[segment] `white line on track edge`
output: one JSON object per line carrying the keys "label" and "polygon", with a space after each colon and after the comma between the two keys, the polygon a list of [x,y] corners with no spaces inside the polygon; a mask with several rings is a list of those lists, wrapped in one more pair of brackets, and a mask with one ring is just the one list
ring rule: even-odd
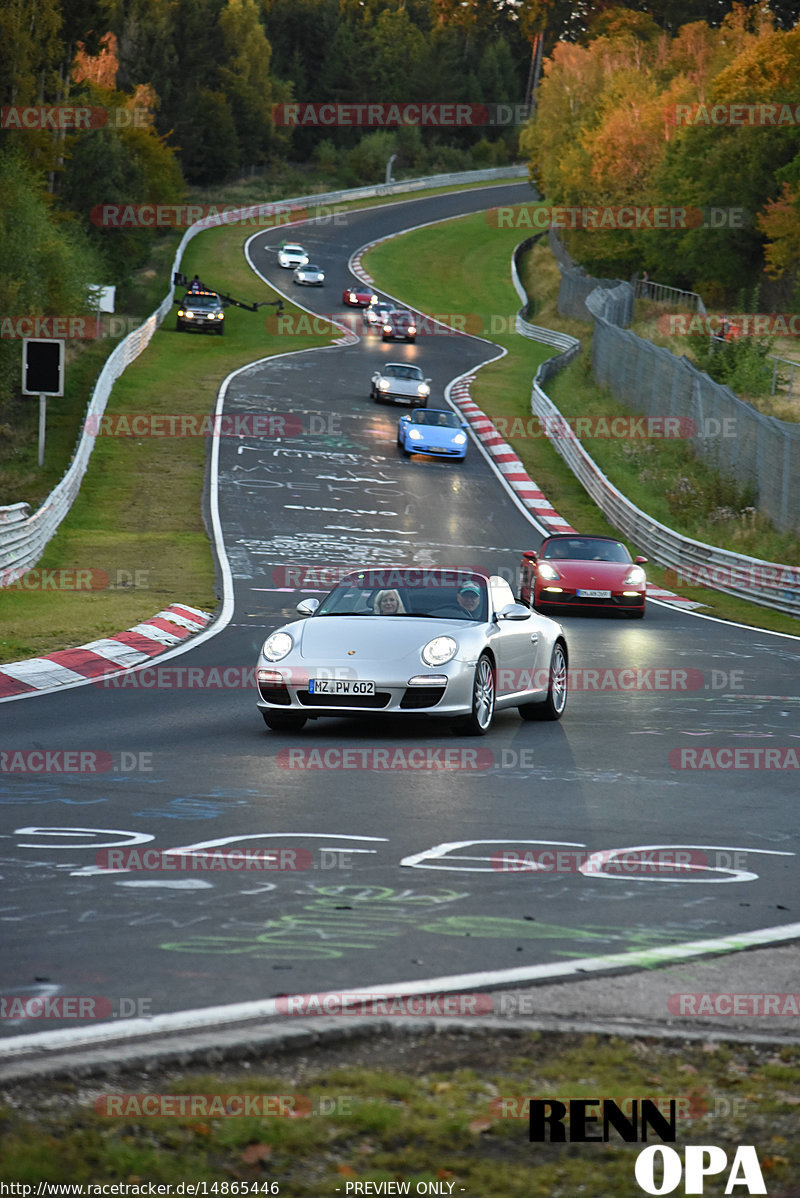
{"label": "white line on track edge", "polygon": [[[577,980],[591,974],[630,968],[650,968],[682,962],[689,959],[773,945],[800,937],[800,924],[756,930],[731,936],[606,955],[544,965],[535,965],[368,986],[334,992],[343,1004],[362,1000],[366,996],[396,997],[475,990],[487,986],[495,987],[556,980]],[[12,1037],[0,1043],[0,1061],[41,1051],[102,1045],[111,1041],[136,1039],[219,1027],[282,1015],[278,1002],[283,1006],[295,995],[278,998],[174,1012],[147,1019],[119,1020],[77,1031],[72,1029]],[[314,991],[301,996],[313,1000]]]}

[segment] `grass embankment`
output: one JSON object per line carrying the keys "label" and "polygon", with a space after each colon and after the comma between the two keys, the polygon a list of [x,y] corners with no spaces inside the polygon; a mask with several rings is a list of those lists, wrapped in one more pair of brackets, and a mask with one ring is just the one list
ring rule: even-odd
{"label": "grass embankment", "polygon": [[[215,605],[213,560],[202,517],[202,493],[207,445],[205,437],[169,437],[99,436],[78,499],[37,567],[37,571],[88,568],[104,573],[115,586],[91,591],[30,590],[25,576],[17,585],[0,590],[0,654],[5,662],[82,643],[130,626],[176,599],[212,611]],[[212,412],[220,383],[230,371],[265,356],[286,351],[285,340],[267,332],[268,308],[253,313],[234,308],[227,310],[225,336],[176,333],[174,319],[169,317],[154,336],[148,349],[128,367],[116,384],[106,409],[109,417],[138,414],[202,416]],[[190,242],[182,266],[189,277],[196,272],[221,290],[250,301],[274,299],[274,293],[247,267],[241,250],[248,230],[222,227]],[[292,336],[291,350],[329,343],[328,336]]]}
{"label": "grass embankment", "polygon": [[[211,610],[216,606],[213,562],[201,513],[206,439],[99,437],[78,499],[39,563],[36,570],[93,570],[97,581],[106,573],[115,586],[97,590],[31,589],[32,580],[0,591],[0,662],[9,662],[80,644],[131,626],[174,600]],[[174,320],[168,317],[145,352],[125,372],[115,386],[106,410],[109,416],[139,413],[204,415],[212,411],[220,383],[231,370],[269,355],[330,343],[327,336],[292,336],[290,342],[267,332],[268,307],[254,314],[231,307],[227,312],[225,337],[175,333]],[[0,504],[28,501],[34,510],[63,476],[81,428],[92,387],[112,345],[107,341],[80,350],[67,371],[68,397],[48,404],[47,452],[42,472],[36,466],[36,438],[32,423],[24,450],[0,472]],[[275,299],[275,293],[255,276],[245,263],[241,248],[253,229],[232,227],[207,232],[189,243],[181,266],[188,278],[196,273],[219,289],[249,301]],[[117,297],[118,316],[147,317],[163,298],[180,232],[158,241],[151,261]],[[224,196],[199,196],[199,201],[231,205],[281,198],[265,194],[258,181]],[[398,197],[359,201],[354,207],[397,202]],[[419,193],[422,197],[460,189],[451,187]]]}
{"label": "grass embankment", "polygon": [[[514,333],[512,314],[520,306],[508,274],[512,250],[521,238],[518,230],[497,228],[480,213],[404,235],[371,249],[365,263],[378,285],[428,313],[470,313],[469,328],[481,326],[486,335],[509,351],[506,357],[480,370],[471,389],[473,398],[507,438],[531,475],[562,516],[580,531],[616,534],[531,418],[530,405],[531,380],[539,363],[553,352]],[[584,445],[614,484],[646,512],[686,535],[745,554],[781,563],[800,561],[800,540],[790,535],[776,533],[764,518],[734,510],[742,496],[691,456],[687,441],[652,439],[616,440],[585,437]],[[532,322],[577,335],[585,345],[581,355],[548,385],[548,392],[566,417],[630,417],[632,412],[593,382],[589,368],[591,326],[557,317],[558,270],[550,251],[540,244],[527,255],[522,279],[534,300]],[[798,620],[706,588],[680,584],[680,592],[706,605],[706,612],[724,619],[799,634]],[[650,563],[647,574],[652,582],[675,590],[674,576]]]}
{"label": "grass embankment", "polygon": [[[681,1158],[685,1144],[716,1144],[727,1153],[729,1169],[739,1143],[754,1145],[769,1192],[777,1195],[799,1173],[800,1151],[796,1135],[795,1083],[800,1057],[798,1048],[666,1044],[611,1037],[531,1034],[518,1037],[449,1035],[391,1038],[317,1049],[312,1056],[250,1060],[247,1070],[233,1064],[210,1074],[181,1075],[155,1069],[102,1082],[38,1083],[12,1089],[0,1110],[0,1181],[93,1183],[209,1182],[208,1194],[253,1192],[245,1184],[289,1198],[330,1198],[350,1183],[407,1181],[412,1195],[420,1182],[453,1183],[436,1192],[466,1193],[474,1198],[604,1198],[638,1192],[633,1169],[643,1143],[624,1144],[612,1129],[608,1143],[558,1144],[529,1143],[526,1098],[676,1099],[676,1143]],[[269,1095],[284,1097],[284,1108],[308,1113],[306,1117],[243,1117],[104,1115],[104,1094]],[[110,1109],[137,1111],[135,1101]],[[721,1194],[727,1170],[716,1179]]]}

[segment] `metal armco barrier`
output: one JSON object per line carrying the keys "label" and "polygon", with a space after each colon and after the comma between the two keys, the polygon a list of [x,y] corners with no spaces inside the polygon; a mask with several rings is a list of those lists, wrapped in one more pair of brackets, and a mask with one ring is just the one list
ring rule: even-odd
{"label": "metal armco barrier", "polygon": [[[545,361],[538,369],[532,385],[531,413],[539,419],[550,442],[614,528],[627,538],[651,560],[676,574],[670,586],[701,585],[761,604],[793,616],[800,616],[800,567],[774,563],[738,554],[685,537],[657,521],[630,502],[606,477],[576,437],[570,434],[568,423],[544,390],[543,384],[567,365],[580,349],[579,339],[532,325],[524,320],[524,309],[517,314],[517,332],[563,350],[560,354]],[[511,265],[512,280],[520,298],[527,302],[527,295],[520,283],[517,266],[518,256],[538,238],[532,238],[516,248]],[[589,306],[601,311],[608,299],[599,287],[591,296]]]}
{"label": "metal armco barrier", "polygon": [[[128,365],[143,352],[158,327],[172,310],[174,301],[174,286],[170,285],[169,291],[155,312],[139,327],[118,344],[109,356],[99,376],[87,408],[84,427],[64,476],[37,511],[30,516],[28,504],[20,503],[0,508],[0,587],[8,585],[18,576],[35,565],[70,509],[79,491],[94,446],[95,434],[87,430],[98,427],[114,384]],[[293,198],[264,204],[249,205],[228,214],[228,219],[256,217],[267,207],[281,208],[324,205],[416,191],[451,185],[527,177],[527,167],[507,167],[431,176],[418,179]],[[207,217],[187,229],[176,252],[170,275],[179,270],[184,248],[198,233],[220,225],[219,217]]]}

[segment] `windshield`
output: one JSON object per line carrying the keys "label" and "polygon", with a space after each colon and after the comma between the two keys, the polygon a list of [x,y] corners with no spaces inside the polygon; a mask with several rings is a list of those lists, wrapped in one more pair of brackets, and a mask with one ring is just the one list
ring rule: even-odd
{"label": "windshield", "polygon": [[384,369],[383,373],[388,377],[401,379],[418,380],[423,377],[421,368],[413,366],[393,365],[387,365]]}
{"label": "windshield", "polygon": [[541,557],[545,559],[579,560],[584,561],[602,561],[620,563],[628,563],[632,560],[626,546],[620,542],[598,538],[560,538],[551,541],[543,546]]}
{"label": "windshield", "polygon": [[412,422],[419,425],[434,426],[452,428],[459,428],[461,423],[459,417],[454,413],[446,411],[430,409],[419,409],[414,412]]}
{"label": "windshield", "polygon": [[283,247],[283,253],[304,255],[305,252],[302,246],[294,244],[288,244]]}
{"label": "windshield", "polygon": [[327,595],[315,613],[315,617],[348,615],[387,617],[406,617],[411,616],[472,621],[486,621],[487,591],[485,578],[467,571],[451,570],[424,570],[417,568],[388,568],[351,574]]}

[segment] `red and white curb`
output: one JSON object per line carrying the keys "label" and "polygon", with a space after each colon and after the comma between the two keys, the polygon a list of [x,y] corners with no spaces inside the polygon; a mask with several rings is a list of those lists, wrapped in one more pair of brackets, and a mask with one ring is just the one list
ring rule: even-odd
{"label": "red and white curb", "polygon": [[450,396],[461,412],[511,488],[533,515],[551,532],[577,532],[566,519],[560,516],[544,494],[527,473],[521,461],[511,447],[501,436],[490,419],[471,398],[470,388],[475,376],[471,375],[461,379],[451,387]]}
{"label": "red and white curb", "polygon": [[[475,376],[471,375],[457,381],[450,390],[450,397],[467,421],[509,486],[525,506],[550,533],[578,533],[564,517],[560,516],[536,483],[529,477],[521,461],[508,443],[504,441],[492,422],[471,398],[470,386]],[[686,609],[695,609],[706,605],[678,595],[648,582],[647,589],[648,597]]]}
{"label": "red and white curb", "polygon": [[213,617],[210,613],[182,604],[172,604],[149,619],[123,632],[75,648],[57,651],[48,655],[0,666],[0,698],[23,694],[77,682],[135,666],[180,643],[206,626]]}

